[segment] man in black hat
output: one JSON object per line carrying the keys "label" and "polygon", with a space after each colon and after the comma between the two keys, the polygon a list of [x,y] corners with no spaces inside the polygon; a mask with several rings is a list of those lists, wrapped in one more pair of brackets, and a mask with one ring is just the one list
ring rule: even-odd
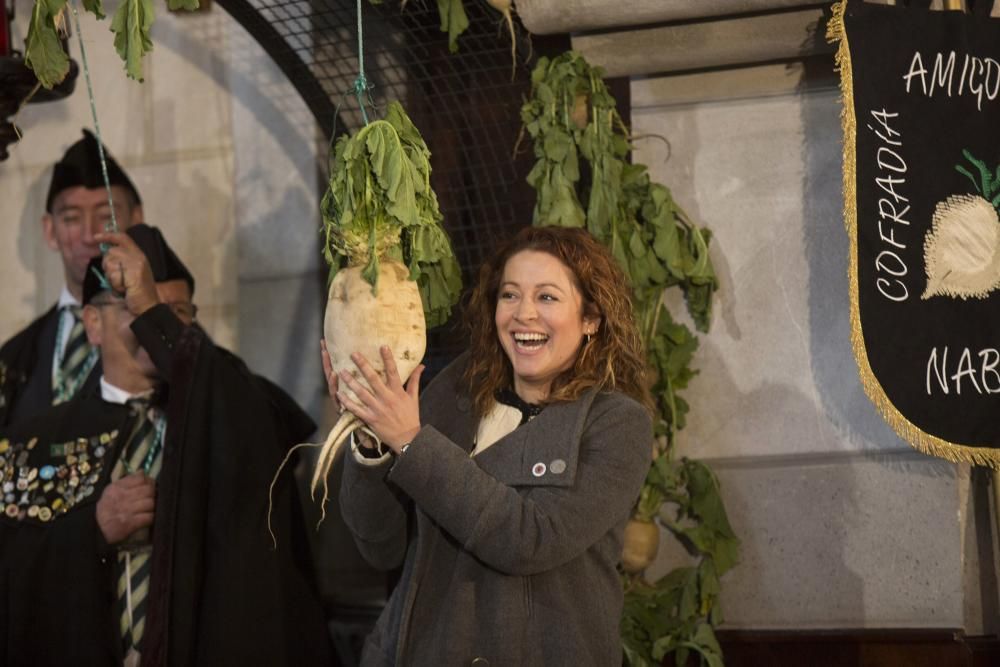
{"label": "man in black hat", "polygon": [[[0,665],[107,665],[138,664],[151,665],[328,665],[331,658],[322,613],[301,558],[302,526],[291,476],[278,481],[269,504],[268,486],[288,447],[308,435],[314,426],[304,413],[292,414],[288,397],[249,372],[239,359],[214,345],[193,322],[193,278],[156,230],[140,223],[125,233],[99,234],[96,239],[111,244],[107,254],[91,261],[83,283],[84,321],[89,340],[102,351],[101,379],[71,399],[0,434],[0,483],[4,489],[0,537]],[[271,509],[277,548],[273,548],[265,521]]]}
{"label": "man in black hat", "polygon": [[60,254],[64,269],[65,283],[57,304],[4,344],[0,351],[0,427],[69,399],[84,385],[98,361],[98,351],[87,343],[80,317],[81,292],[87,263],[100,252],[94,235],[104,230],[110,221],[112,209],[119,228],[123,230],[143,219],[141,199],[133,183],[105,149],[105,154],[111,198],[104,184],[97,139],[85,129],[84,137],[70,147],[54,168],[42,220],[43,233],[48,247]]}

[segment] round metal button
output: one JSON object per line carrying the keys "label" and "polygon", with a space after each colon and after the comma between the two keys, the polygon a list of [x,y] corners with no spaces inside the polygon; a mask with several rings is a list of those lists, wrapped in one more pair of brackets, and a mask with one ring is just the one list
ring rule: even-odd
{"label": "round metal button", "polygon": [[532,473],[535,477],[539,477],[543,476],[546,472],[547,468],[545,463],[541,462],[537,462],[532,468]]}
{"label": "round metal button", "polygon": [[477,657],[472,660],[471,665],[473,667],[489,667],[490,663],[488,660],[482,657]]}
{"label": "round metal button", "polygon": [[549,468],[552,473],[557,474],[562,474],[566,469],[567,465],[565,461],[561,459],[555,459],[550,463]]}

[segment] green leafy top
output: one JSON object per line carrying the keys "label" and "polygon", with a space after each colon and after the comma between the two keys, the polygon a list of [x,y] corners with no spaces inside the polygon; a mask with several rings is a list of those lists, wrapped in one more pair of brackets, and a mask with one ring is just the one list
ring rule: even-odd
{"label": "green leafy top", "polygon": [[441,23],[440,28],[442,32],[447,32],[449,39],[449,50],[453,53],[458,52],[458,37],[469,27],[469,21],[464,9],[463,0],[437,0],[440,20]]}
{"label": "green leafy top", "polygon": [[[61,44],[60,35],[66,32],[62,27],[68,9],[66,0],[35,0],[26,38],[25,60],[43,86],[50,89],[61,82],[69,72],[69,59]],[[153,0],[122,0],[112,19],[110,30],[115,33],[114,46],[124,62],[127,74],[130,78],[142,81],[142,57],[153,48],[150,33],[154,18]],[[169,10],[196,10],[199,6],[199,0],[167,0]],[[101,0],[83,0],[83,7],[99,19],[105,18]]]}
{"label": "green leafy top", "polygon": [[379,265],[380,259],[391,259],[405,263],[410,270],[410,278],[419,284],[428,328],[445,323],[461,292],[461,273],[446,234],[441,226],[442,217],[435,194],[430,185],[430,152],[420,134],[398,102],[389,103],[385,118],[371,123],[350,136],[344,135],[336,142],[330,165],[330,182],[321,204],[324,239],[323,255],[331,268],[330,279],[343,266],[364,266],[362,276],[376,289]]}
{"label": "green leafy top", "polygon": [[[677,205],[666,187],[651,181],[645,166],[629,163],[630,135],[617,111],[615,101],[602,80],[602,69],[590,66],[582,56],[571,51],[552,59],[541,58],[532,73],[532,96],[521,109],[521,119],[533,142],[536,161],[527,181],[538,191],[533,224],[584,227],[611,250],[632,283],[637,315],[649,356],[654,395],[657,399],[661,419],[657,423],[657,434],[671,437],[683,424],[686,405],[677,395],[693,374],[688,364],[698,342],[685,326],[675,323],[662,305],[663,290],[676,286],[684,292],[688,309],[697,329],[705,332],[710,324],[712,295],[719,286],[707,251],[711,233],[695,226]],[[590,173],[583,178],[584,166]]]}
{"label": "green leafy top", "polygon": [[963,149],[962,154],[971,165],[975,168],[978,179],[962,163],[955,165],[955,169],[970,180],[978,193],[991,203],[994,207],[1000,210],[1000,164],[992,173],[986,165],[985,161],[975,158],[968,149]]}
{"label": "green leafy top", "polygon": [[630,666],[641,667],[665,664],[663,656],[674,652],[676,665],[687,666],[689,653],[695,651],[702,659],[701,664],[722,666],[722,653],[711,626],[721,622],[721,611],[717,602],[720,591],[719,578],[736,564],[738,557],[739,541],[731,527],[722,502],[717,479],[705,464],[691,459],[673,460],[663,454],[651,465],[635,516],[647,520],[657,516],[691,550],[704,556],[697,566],[678,568],[651,584],[638,577],[627,581],[621,630],[624,650]]}

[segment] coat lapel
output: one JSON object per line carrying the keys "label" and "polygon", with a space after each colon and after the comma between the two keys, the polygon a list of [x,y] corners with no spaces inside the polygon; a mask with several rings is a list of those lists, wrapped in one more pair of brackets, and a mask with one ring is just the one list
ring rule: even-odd
{"label": "coat lapel", "polygon": [[[575,401],[550,405],[530,422],[516,429],[473,458],[479,467],[501,482],[511,486],[570,486],[574,483],[579,455],[580,442],[588,413],[598,390],[593,387]],[[421,421],[431,425],[465,451],[471,454],[478,426],[469,397],[459,388],[458,379],[466,361],[464,357],[460,357],[435,380],[426,400],[421,401]]]}
{"label": "coat lapel", "polygon": [[568,403],[559,403],[547,407],[534,419],[505,436],[474,458],[480,467],[502,483],[513,486],[571,486],[574,482],[579,456],[579,448],[585,420],[597,390],[590,390],[579,399]]}

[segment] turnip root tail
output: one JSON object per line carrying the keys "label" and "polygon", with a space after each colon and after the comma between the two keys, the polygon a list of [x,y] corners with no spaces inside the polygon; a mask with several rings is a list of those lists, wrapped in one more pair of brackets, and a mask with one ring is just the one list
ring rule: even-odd
{"label": "turnip root tail", "polygon": [[321,516],[317,524],[317,530],[325,518],[325,508],[329,491],[327,478],[337,455],[350,434],[361,424],[360,420],[350,412],[345,410],[330,432],[320,451],[316,464],[310,486],[311,499],[315,500],[317,488],[322,482],[323,492],[321,504]]}
{"label": "turnip root tail", "polygon": [[316,491],[321,481],[323,488],[323,494],[321,506],[321,517],[317,524],[317,530],[325,517],[325,507],[328,496],[328,488],[327,477],[335,459],[343,444],[354,430],[358,428],[362,423],[356,416],[345,410],[333,427],[324,443],[302,443],[291,448],[283,459],[270,484],[268,494],[267,528],[272,540],[273,548],[277,549],[277,540],[272,528],[273,491],[281,472],[295,451],[303,447],[311,447],[320,448],[312,480],[310,485],[311,497],[315,500]]}
{"label": "turnip root tail", "polygon": [[501,13],[506,22],[511,40],[512,73],[511,80],[513,81],[516,76],[516,67],[517,63],[516,52],[516,35],[512,19],[513,11],[513,0],[486,0],[489,5]]}
{"label": "turnip root tail", "polygon": [[269,486],[268,497],[267,527],[273,543],[273,548],[277,549],[277,540],[272,528],[272,524],[271,520],[273,505],[273,491],[281,472],[294,452],[300,448],[305,447],[321,447],[321,444],[311,443],[301,443],[289,449],[283,460],[279,466]]}

